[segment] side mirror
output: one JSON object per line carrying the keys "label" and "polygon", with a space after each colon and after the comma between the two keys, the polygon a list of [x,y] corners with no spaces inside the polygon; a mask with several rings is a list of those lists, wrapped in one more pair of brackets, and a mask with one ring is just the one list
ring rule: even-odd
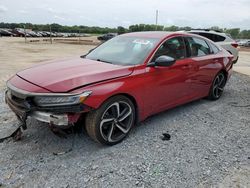
{"label": "side mirror", "polygon": [[176,60],[173,58],[172,57],[163,55],[163,56],[158,57],[155,61],[156,62],[150,62],[152,63],[148,64],[149,67],[160,66],[166,66],[166,67],[170,66],[174,64]]}

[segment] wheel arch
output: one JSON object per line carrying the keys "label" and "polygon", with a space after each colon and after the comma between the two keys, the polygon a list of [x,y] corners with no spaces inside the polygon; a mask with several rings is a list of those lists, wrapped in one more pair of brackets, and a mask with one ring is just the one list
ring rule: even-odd
{"label": "wheel arch", "polygon": [[115,97],[116,96],[124,96],[128,98],[133,103],[135,110],[135,120],[136,124],[138,123],[140,119],[139,116],[140,118],[139,113],[140,115],[139,110],[139,106],[137,102],[135,97],[133,95],[126,93],[117,93],[115,94],[114,94],[105,99],[99,106],[100,106],[104,103],[111,98]]}
{"label": "wheel arch", "polygon": [[213,79],[209,88],[209,90],[210,90],[213,84],[213,82],[216,76],[221,72],[225,75],[226,81],[227,83],[228,77],[228,72],[223,68],[219,70],[215,75]]}
{"label": "wheel arch", "polygon": [[225,69],[221,69],[217,74],[221,72],[225,75],[226,79],[226,83],[228,78],[228,73]]}

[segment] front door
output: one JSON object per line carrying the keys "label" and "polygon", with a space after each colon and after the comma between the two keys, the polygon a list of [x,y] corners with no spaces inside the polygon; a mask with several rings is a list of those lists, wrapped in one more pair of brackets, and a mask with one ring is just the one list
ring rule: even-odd
{"label": "front door", "polygon": [[175,37],[165,41],[156,52],[151,61],[155,61],[159,56],[166,55],[174,58],[177,61],[172,66],[166,67],[147,67],[145,74],[146,91],[145,107],[152,113],[156,113],[165,109],[170,108],[179,104],[186,100],[186,96],[189,94],[190,82],[189,76],[192,74],[193,64],[186,60],[186,48],[184,40],[182,37]]}

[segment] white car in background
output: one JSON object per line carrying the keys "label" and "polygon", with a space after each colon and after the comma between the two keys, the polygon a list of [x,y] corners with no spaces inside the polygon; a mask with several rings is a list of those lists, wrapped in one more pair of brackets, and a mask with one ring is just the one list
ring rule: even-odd
{"label": "white car in background", "polygon": [[248,47],[250,47],[250,41],[246,41],[243,46]]}
{"label": "white car in background", "polygon": [[241,40],[237,41],[237,42],[239,46],[244,46],[244,44],[248,41],[246,40]]}
{"label": "white car in background", "polygon": [[233,61],[233,63],[236,63],[238,61],[239,53],[237,48],[238,46],[237,42],[228,34],[212,30],[192,30],[187,32],[195,34],[197,34],[207,38],[211,40],[225,49],[234,56]]}

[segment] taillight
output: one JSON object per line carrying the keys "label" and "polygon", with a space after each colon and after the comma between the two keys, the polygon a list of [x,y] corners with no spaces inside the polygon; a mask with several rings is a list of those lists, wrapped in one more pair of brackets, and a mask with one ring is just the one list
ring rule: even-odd
{"label": "taillight", "polygon": [[232,43],[231,45],[236,48],[238,47],[238,45],[235,41],[235,43]]}

